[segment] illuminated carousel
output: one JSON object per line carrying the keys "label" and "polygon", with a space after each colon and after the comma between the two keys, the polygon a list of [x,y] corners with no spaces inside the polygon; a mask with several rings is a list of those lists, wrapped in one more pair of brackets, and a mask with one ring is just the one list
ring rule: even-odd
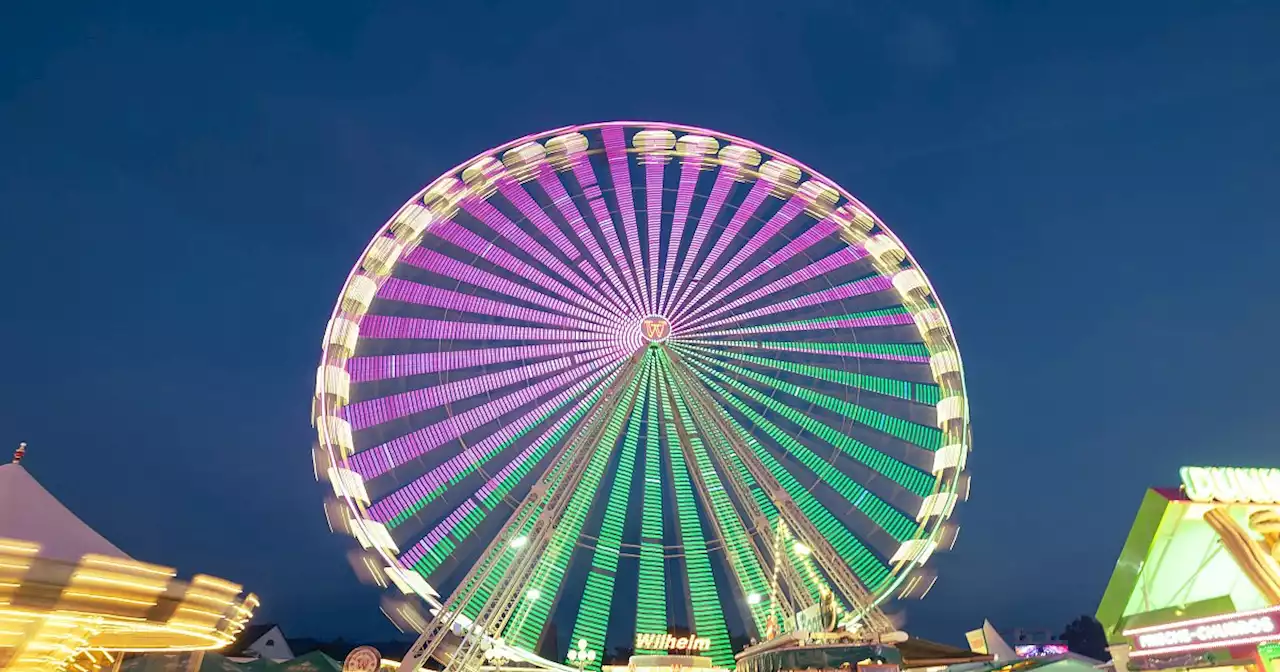
{"label": "illuminated carousel", "polygon": [[134,560],[85,524],[48,492],[20,464],[26,444],[21,445],[11,464],[0,465],[0,671],[42,671],[73,670],[88,672],[117,665],[122,653],[194,651],[222,648],[231,642],[244,626],[258,602],[255,595],[241,596],[241,586],[215,577],[197,574],[188,581],[178,580],[174,569]]}

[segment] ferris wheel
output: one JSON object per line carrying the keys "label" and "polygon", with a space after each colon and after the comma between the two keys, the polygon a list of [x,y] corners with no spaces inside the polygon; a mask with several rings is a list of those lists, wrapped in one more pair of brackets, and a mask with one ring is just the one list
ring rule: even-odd
{"label": "ferris wheel", "polygon": [[415,655],[434,655],[460,670],[502,646],[503,654],[555,668],[573,648],[603,652],[621,642],[655,654],[669,629],[688,631],[719,667],[732,667],[731,633],[763,638],[795,624],[796,616],[832,601],[847,626],[876,636],[894,628],[881,609],[892,600],[926,593],[933,579],[925,561],[954,541],[953,507],[967,496],[968,409],[961,361],[948,319],[924,273],[882,221],[841,187],[796,160],[741,138],[674,123],[614,122],[561,128],[511,141],[450,170],[413,197],[377,232],[346,281],[325,334],[313,411],[318,434],[317,473],[334,485],[327,509],[331,525],[360,541],[353,562],[363,574],[408,599],[387,599],[384,608],[400,626],[423,633]]}

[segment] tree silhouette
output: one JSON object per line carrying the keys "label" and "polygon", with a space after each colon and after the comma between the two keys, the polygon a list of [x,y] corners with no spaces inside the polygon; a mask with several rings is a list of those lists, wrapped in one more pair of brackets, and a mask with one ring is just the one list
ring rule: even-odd
{"label": "tree silhouette", "polygon": [[1107,640],[1104,628],[1095,618],[1087,615],[1082,615],[1067,625],[1059,639],[1066,643],[1070,651],[1101,661],[1105,661],[1110,659]]}

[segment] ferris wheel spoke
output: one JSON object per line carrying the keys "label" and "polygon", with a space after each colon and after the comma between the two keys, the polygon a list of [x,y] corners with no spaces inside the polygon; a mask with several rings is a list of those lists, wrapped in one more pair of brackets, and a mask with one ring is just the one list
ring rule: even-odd
{"label": "ferris wheel spoke", "polygon": [[591,300],[571,283],[561,278],[553,278],[529,263],[499,247],[454,221],[447,221],[428,230],[430,234],[459,247],[517,276],[533,283],[547,293],[557,296],[605,316],[617,316],[615,311]]}
{"label": "ferris wheel spoke", "polygon": [[[598,449],[593,451],[593,455],[581,482],[572,492],[571,498],[561,518],[555,522],[550,551],[540,562],[529,584],[540,593],[550,596],[558,593],[568,566],[569,558],[580,536],[592,503],[595,499],[612,451]],[[517,613],[523,612],[525,616],[511,633],[513,640],[528,646],[536,645],[536,635],[543,630],[550,614],[550,600],[530,599],[526,593],[516,608]],[[639,373],[629,382],[625,396],[613,410],[610,420],[599,443],[599,446],[616,447],[624,421],[634,410],[643,370],[652,365],[652,356],[646,353]]]}
{"label": "ferris wheel spoke", "polygon": [[[709,299],[701,304],[690,314],[690,318],[713,306],[722,299],[729,296],[770,271],[782,266],[795,256],[805,251],[820,241],[826,239],[838,230],[838,226],[830,216],[817,222],[804,232],[789,241],[759,264],[751,266],[740,276],[721,289]],[[770,293],[764,291],[760,296]]]}
{"label": "ferris wheel spoke", "polygon": [[605,149],[605,154],[613,187],[613,193],[617,210],[621,218],[622,238],[626,246],[626,260],[631,269],[637,293],[641,298],[641,307],[649,305],[644,299],[643,269],[641,263],[641,258],[637,248],[639,231],[637,225],[630,171],[630,166],[626,149],[626,141],[621,128],[611,127],[602,131]]}
{"label": "ferris wheel spoke", "polygon": [[527,284],[515,282],[480,269],[429,249],[419,247],[406,254],[403,261],[414,267],[497,293],[518,301],[529,303],[602,326],[613,326],[597,312],[585,309],[562,300],[552,295],[536,291]]}
{"label": "ferris wheel spoke", "polygon": [[[694,631],[712,636],[712,647],[708,652],[716,665],[729,666],[733,661],[733,653],[729,646],[727,627],[721,607],[715,579],[707,552],[706,537],[694,501],[693,487],[690,478],[688,465],[681,450],[679,433],[676,427],[676,413],[672,413],[672,422],[665,424],[667,460],[673,483],[676,529],[681,542],[687,582],[689,589]],[[668,396],[669,382],[664,369],[658,383],[660,399],[677,407],[675,399]]]}
{"label": "ferris wheel spoke", "polygon": [[638,390],[642,391],[643,402],[637,399],[636,408],[627,418],[617,462],[612,469],[612,481],[604,507],[604,512],[587,576],[583,595],[579,605],[570,641],[586,639],[591,646],[603,649],[608,624],[612,613],[610,607],[611,597],[615,589],[615,579],[618,569],[624,523],[627,516],[642,415],[640,411],[652,401],[646,391],[653,369],[651,356],[641,372]]}
{"label": "ferris wheel spoke", "polygon": [[[557,358],[457,380],[354,403],[345,408],[344,416],[351,424],[353,429],[358,430],[389,422],[447,404],[482,395],[487,396],[493,392],[564,371],[579,363],[573,358]],[[615,352],[602,348],[581,362],[584,367],[618,359]]]}
{"label": "ferris wheel spoke", "polygon": [[[662,405],[658,392],[658,376],[650,376],[646,391],[648,406],[645,434],[641,523],[635,634],[660,633],[667,627],[667,613],[664,536],[663,527],[665,519],[663,507],[661,438],[662,420]],[[660,654],[657,649],[636,648],[636,654]]]}
{"label": "ferris wheel spoke", "polygon": [[360,337],[372,339],[432,339],[462,341],[532,341],[617,343],[629,335],[600,335],[586,338],[580,330],[473,322],[466,322],[397,316],[367,315],[361,323]]}
{"label": "ferris wheel spoke", "polygon": [[[367,480],[387,472],[423,455],[477,428],[519,408],[555,390],[569,385],[589,375],[601,366],[594,363],[574,367],[536,384],[526,387],[382,444],[352,455],[349,461],[357,473]],[[596,360],[617,363],[619,357],[611,360]]]}
{"label": "ferris wheel spoke", "polygon": [[774,334],[819,331],[825,332],[831,329],[867,329],[877,327],[898,327],[916,324],[913,317],[903,306],[893,307],[838,315],[792,320],[773,324],[755,325],[726,329],[706,331],[701,328],[689,329],[671,338],[680,341],[694,334],[704,338],[751,335],[752,334]]}
{"label": "ferris wheel spoke", "polygon": [[[605,245],[602,257],[617,269],[623,286],[632,305],[638,314],[644,312],[643,303],[633,269],[628,260],[619,260],[618,256],[623,256],[623,248],[618,237],[617,229],[591,163],[584,155],[575,159],[571,166],[572,172],[588,202],[588,207],[595,221],[594,231],[598,232],[603,238]],[[593,240],[595,235],[588,232]]]}
{"label": "ferris wheel spoke", "polygon": [[[572,264],[572,261],[580,256],[580,249],[564,233],[561,229],[541,208],[527,191],[512,180],[507,180],[499,184],[499,192],[523,214],[529,222],[533,222],[538,230],[549,238],[570,262],[575,270],[593,283],[610,289],[613,296],[603,296],[617,309],[626,312],[625,302],[611,285],[600,285],[602,278],[589,263]],[[550,167],[544,164],[541,168],[545,171],[551,171]]]}
{"label": "ferris wheel spoke", "polygon": [[508,346],[450,351],[352,357],[348,362],[348,369],[353,383],[381,381],[410,377],[418,375],[543,358],[565,356],[574,357],[601,348],[611,347],[607,340],[541,345]]}
{"label": "ferris wheel spoke", "polygon": [[929,354],[927,349],[922,343],[836,343],[801,341],[717,340],[705,339],[681,338],[672,340],[677,343],[705,347],[753,349],[757,350],[819,355],[848,358],[894,361],[908,363],[929,363]]}
{"label": "ferris wheel spoke", "polygon": [[[801,485],[790,471],[783,467],[739,421],[730,415],[728,420],[740,438],[740,443],[749,447],[758,459],[821,533],[829,539],[832,545],[853,571],[859,582],[872,591],[889,576],[889,568],[864,542],[853,533],[805,487]],[[699,370],[695,374],[714,393],[736,410],[741,411],[746,405]]]}
{"label": "ferris wheel spoke", "polygon": [[[702,367],[701,371],[727,385],[726,389],[734,397],[732,401],[752,424],[770,438],[787,454],[795,458],[824,484],[839,494],[873,526],[876,532],[884,531],[888,538],[876,540],[874,534],[867,535],[867,541],[876,541],[883,558],[891,557],[901,543],[913,537],[919,526],[913,515],[906,514],[846,474],[746,403],[751,400],[788,419],[850,455],[865,460],[863,464],[874,469],[868,462],[887,462],[870,459],[872,450],[847,449],[840,440],[855,441],[824,425],[808,420],[804,415],[745,386],[733,385],[733,380],[698,362],[691,362],[695,366]],[[904,463],[875,465],[902,477],[913,472]],[[918,511],[920,495],[912,499]],[[899,489],[906,489],[905,485],[893,480]]]}
{"label": "ferris wheel spoke", "polygon": [[660,283],[659,273],[664,191],[664,178],[666,157],[650,157],[646,168],[646,217],[648,221],[648,230],[647,235],[648,253],[646,257],[650,291],[648,314],[657,314],[659,305]]}
{"label": "ferris wheel spoke", "polygon": [[680,326],[681,332],[699,332],[719,326],[734,324],[757,318],[867,295],[893,289],[889,279],[879,275],[869,275],[853,281],[791,299],[785,299],[776,303],[752,310],[739,313],[694,326]]}
{"label": "ferris wheel spoke", "polygon": [[377,297],[381,299],[446,310],[455,313],[510,319],[546,326],[577,329],[584,332],[607,336],[616,334],[616,329],[580,319],[506,302],[476,296],[444,288],[435,287],[389,277],[378,291]]}
{"label": "ferris wheel spoke", "polygon": [[[909,443],[932,453],[942,447],[943,437],[941,430],[903,419],[803,387],[754,370],[734,365],[719,357],[709,357],[706,352],[688,351],[689,356],[709,368],[719,369],[823,408],[855,423]],[[789,371],[803,375],[910,401],[915,398],[911,389],[914,384],[903,381],[896,381],[849,372],[779,362],[775,370]],[[927,396],[933,392],[922,392]]]}
{"label": "ferris wheel spoke", "polygon": [[485,515],[495,511],[504,498],[572,427],[581,421],[590,406],[596,403],[615,376],[616,372],[607,377],[586,381],[556,398],[556,408],[540,414],[529,414],[398,491],[389,499],[374,504],[370,511],[375,520],[384,520],[393,506],[400,511],[388,520],[394,526],[434,501],[452,486],[479,469],[487,458],[502,452],[584,392],[589,392],[567,413],[540,434],[505,466],[476,490],[475,494],[454,510],[404,554],[401,559],[424,575],[432,575],[458,545],[463,543],[470,532],[458,529],[458,523],[478,507]]}
{"label": "ferris wheel spoke", "polygon": [[[675,303],[671,311],[674,316],[682,315],[690,303],[688,292],[694,284],[703,285],[701,292],[709,285],[706,280],[714,268],[717,261],[732,241],[736,239],[739,233],[746,223],[770,195],[776,184],[768,177],[760,177],[752,187],[712,246],[705,259],[699,263],[699,272],[686,283],[686,290]],[[691,256],[694,251],[690,249]]]}
{"label": "ferris wheel spoke", "polygon": [[[707,201],[695,224],[694,229],[690,237],[690,242],[679,271],[672,278],[668,301],[663,308],[664,315],[675,307],[676,302],[687,290],[694,276],[692,272],[693,263],[701,250],[709,231],[713,228],[718,217],[741,172],[739,166],[732,164],[722,166],[718,172]],[[675,257],[672,255],[672,264],[675,268]]]}
{"label": "ferris wheel spoke", "polygon": [[[619,275],[620,270],[612,256],[604,254],[599,242],[576,205],[565,189],[564,185],[551,167],[544,164],[539,172],[538,179],[539,184],[551,199],[574,233],[584,252],[580,264],[589,267],[598,266],[607,281],[606,285],[617,300],[618,305],[627,305],[627,300],[624,296],[625,286]],[[582,165],[588,168],[585,158],[574,158],[575,165]]]}
{"label": "ferris wheel spoke", "polygon": [[681,157],[681,165],[677,190],[666,254],[660,265],[660,273],[656,289],[658,313],[665,313],[674,288],[673,277],[677,267],[677,259],[699,177],[704,168],[703,159],[697,154],[689,153]]}
{"label": "ferris wheel spoke", "polygon": [[562,283],[566,283],[579,293],[603,309],[615,315],[620,316],[616,308],[611,308],[608,302],[598,290],[508,218],[502,212],[486,201],[475,198],[468,198],[463,200],[461,207],[496,233],[512,243],[556,274]]}
{"label": "ferris wheel spoke", "polygon": [[[856,263],[865,257],[867,253],[859,248],[845,247],[821,259],[765,285],[711,311],[700,316],[691,316],[679,324],[682,329],[700,329],[708,325],[722,324],[726,318],[721,317],[719,321],[713,321],[716,317],[741,306],[772,297],[775,299],[773,306],[783,306],[779,310],[787,310],[823,302],[815,299],[815,303],[796,305],[791,303],[805,298],[787,298],[782,292],[804,282],[823,276],[836,270]],[[766,313],[754,311],[748,311],[744,313],[737,313],[733,316],[745,319]],[[835,291],[838,287],[826,290],[833,298],[824,300],[835,300],[839,298],[848,298]],[[881,277],[876,275],[868,275],[863,279]],[[768,309],[771,305],[767,305],[757,311]],[[892,284],[885,280],[886,285]]]}
{"label": "ferris wheel spoke", "polygon": [[[715,271],[711,281],[705,284],[686,305],[684,314],[695,313],[714,301],[714,297],[705,302],[700,301],[708,292],[721,290],[723,281],[762,247],[777,236],[780,231],[802,214],[811,201],[798,192],[784,203],[782,207],[767,220],[760,230],[748,236],[743,246],[725,264]],[[672,315],[672,321],[680,321],[681,314]]]}
{"label": "ferris wheel spoke", "polygon": [[[678,443],[678,449],[683,451],[686,463],[693,466],[689,473],[708,519],[715,528],[716,534],[724,543],[728,565],[747,604],[756,636],[761,636],[766,632],[768,615],[774,607],[760,598],[770,593],[762,566],[764,562],[753,542],[741,515],[730,499],[723,483],[713,467],[702,438],[706,430],[696,427],[686,407],[689,401],[681,397],[667,368],[668,363],[665,357],[661,361],[664,384],[671,393],[674,402],[671,406]],[[752,595],[758,596],[754,604],[747,597]]]}

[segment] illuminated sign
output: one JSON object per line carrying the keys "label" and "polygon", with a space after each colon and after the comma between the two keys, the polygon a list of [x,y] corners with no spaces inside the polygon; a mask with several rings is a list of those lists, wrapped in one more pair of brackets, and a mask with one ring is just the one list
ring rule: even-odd
{"label": "illuminated sign", "polygon": [[376,648],[369,646],[360,646],[351,651],[344,660],[341,672],[377,672],[381,666],[381,654]]}
{"label": "illuminated sign", "polygon": [[693,651],[708,651],[711,646],[710,638],[697,636],[693,634],[678,637],[669,633],[656,634],[650,633],[641,633],[636,635],[635,642],[635,649]]}
{"label": "illuminated sign", "polygon": [[1221,648],[1272,641],[1280,638],[1280,607],[1271,607],[1266,609],[1228,614],[1124,631],[1124,635],[1131,638],[1133,645],[1131,656],[1145,656],[1158,654],[1187,652]]}
{"label": "illuminated sign", "polygon": [[670,322],[664,317],[655,315],[646,317],[642,320],[640,325],[642,338],[648,342],[655,343],[659,343],[665,340],[670,334]]}
{"label": "illuminated sign", "polygon": [[1030,657],[1047,657],[1052,656],[1067,655],[1069,651],[1069,647],[1063,644],[1046,643],[1044,644],[1039,644],[1019,645],[1014,647],[1016,655],[1023,658]]}
{"label": "illuminated sign", "polygon": [[1251,503],[1267,504],[1280,503],[1280,469],[1217,467],[1183,467],[1180,471],[1183,488],[1189,499],[1200,502]]}

